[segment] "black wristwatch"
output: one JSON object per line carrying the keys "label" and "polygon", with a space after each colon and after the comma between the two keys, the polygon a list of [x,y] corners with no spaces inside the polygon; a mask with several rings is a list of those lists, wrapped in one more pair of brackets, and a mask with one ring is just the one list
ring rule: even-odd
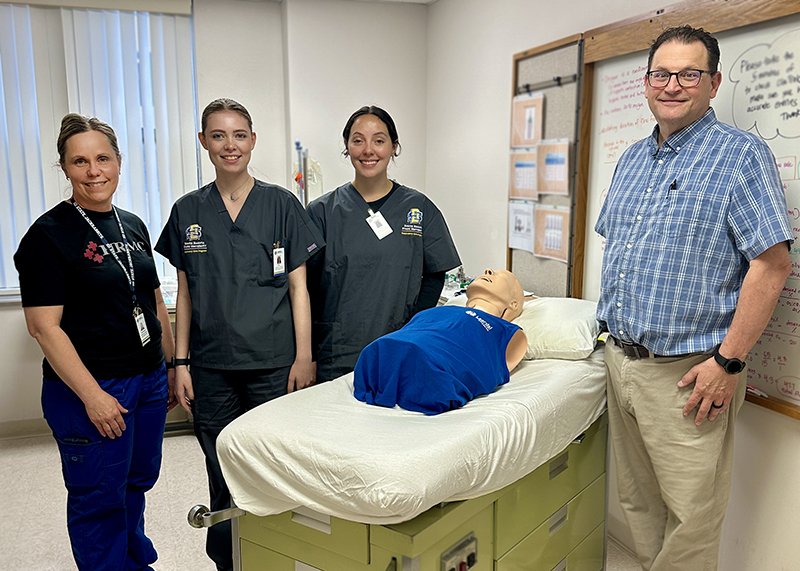
{"label": "black wristwatch", "polygon": [[729,359],[722,356],[719,351],[720,346],[718,345],[713,352],[713,356],[716,362],[729,374],[737,374],[742,372],[746,368],[746,363],[740,359],[734,358]]}
{"label": "black wristwatch", "polygon": [[177,366],[188,365],[191,364],[189,358],[181,359],[176,358],[173,356],[172,358],[166,361],[166,369],[172,369]]}

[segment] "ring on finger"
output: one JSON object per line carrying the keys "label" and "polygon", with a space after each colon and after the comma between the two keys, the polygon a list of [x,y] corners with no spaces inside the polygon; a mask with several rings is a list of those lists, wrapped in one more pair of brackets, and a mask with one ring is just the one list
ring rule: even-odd
{"label": "ring on finger", "polygon": [[716,409],[720,409],[724,407],[724,402],[720,404],[715,403],[717,402],[712,402],[711,407]]}

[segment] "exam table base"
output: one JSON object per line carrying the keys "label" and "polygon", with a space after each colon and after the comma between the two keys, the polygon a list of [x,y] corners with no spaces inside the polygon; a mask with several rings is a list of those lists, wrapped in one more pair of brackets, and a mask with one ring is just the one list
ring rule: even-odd
{"label": "exam table base", "polygon": [[368,525],[331,517],[321,523],[305,517],[301,510],[267,517],[258,517],[248,513],[239,518],[233,544],[242,571],[446,571],[442,556],[471,535],[477,540],[476,561],[469,571],[601,571],[605,566],[605,472],[607,421],[604,415],[563,452],[527,476],[497,492],[473,499],[433,508],[410,521],[392,525]]}

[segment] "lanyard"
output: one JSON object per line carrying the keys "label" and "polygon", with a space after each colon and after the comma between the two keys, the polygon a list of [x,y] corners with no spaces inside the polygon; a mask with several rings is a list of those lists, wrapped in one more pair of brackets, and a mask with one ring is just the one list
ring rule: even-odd
{"label": "lanyard", "polygon": [[130,251],[130,246],[127,240],[123,225],[122,225],[116,209],[112,204],[112,209],[118,224],[127,256],[128,268],[125,267],[114,249],[78,203],[73,198],[71,202],[84,219],[95,232],[101,241],[107,248],[110,252],[123,271],[131,288],[132,298],[134,308],[138,307],[135,289],[135,281],[134,268]]}

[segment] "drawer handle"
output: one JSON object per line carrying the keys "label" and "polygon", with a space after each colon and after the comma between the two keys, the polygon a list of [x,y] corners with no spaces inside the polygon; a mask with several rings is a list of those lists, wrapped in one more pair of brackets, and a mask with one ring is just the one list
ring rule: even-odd
{"label": "drawer handle", "polygon": [[563,507],[550,518],[549,532],[551,536],[556,532],[567,522],[568,518],[568,505],[564,505]]}
{"label": "drawer handle", "polygon": [[552,480],[556,477],[563,472],[568,469],[569,452],[567,451],[561,455],[551,461],[549,465],[549,479]]}
{"label": "drawer handle", "polygon": [[330,516],[324,515],[304,507],[300,507],[293,509],[291,516],[291,521],[295,523],[331,535],[331,520]]}
{"label": "drawer handle", "polygon": [[567,569],[567,560],[563,558],[556,566],[552,568],[552,571],[566,571]]}

